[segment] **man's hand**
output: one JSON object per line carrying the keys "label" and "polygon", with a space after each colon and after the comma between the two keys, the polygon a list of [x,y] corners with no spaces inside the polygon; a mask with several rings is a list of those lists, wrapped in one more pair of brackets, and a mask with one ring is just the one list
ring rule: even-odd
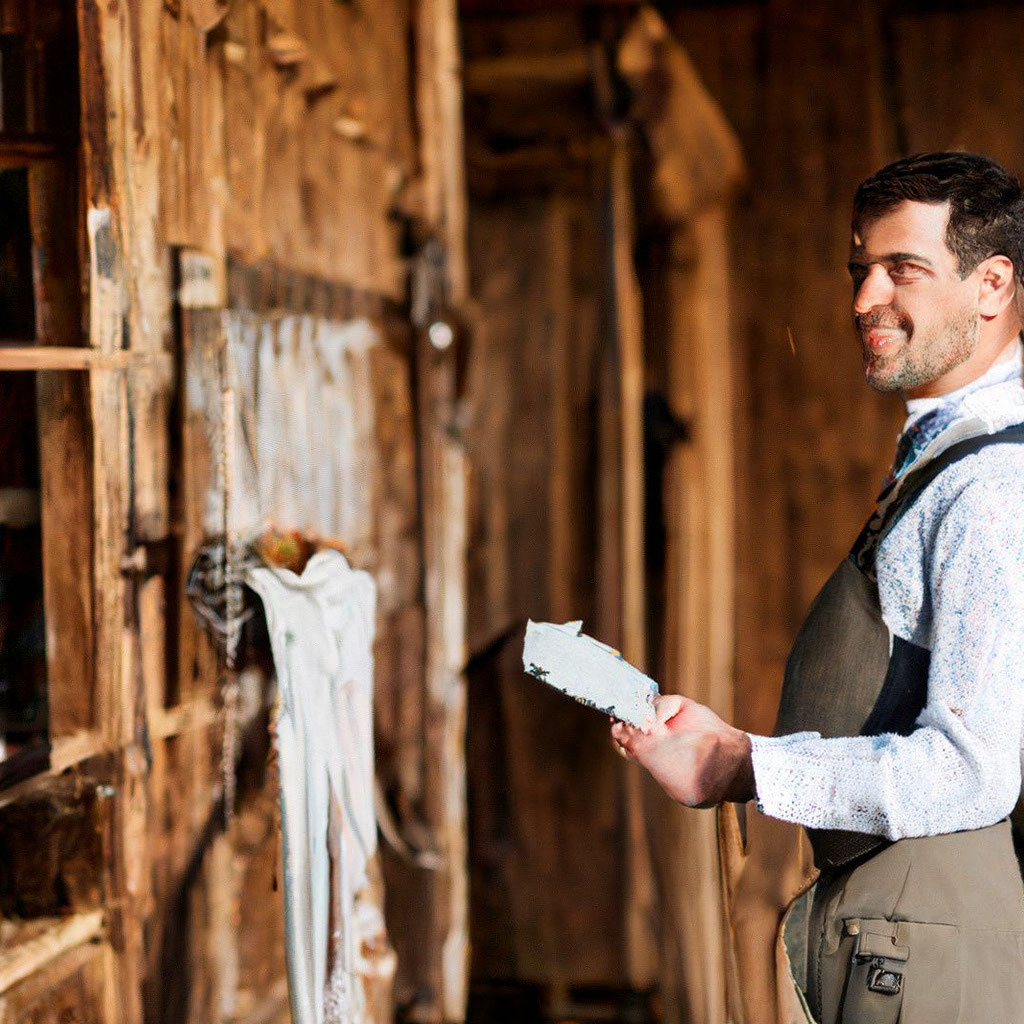
{"label": "man's hand", "polygon": [[611,729],[612,739],[620,751],[646,768],[671,797],[682,804],[693,807],[709,807],[725,801],[742,802],[754,798],[754,783],[750,739],[745,733],[727,724],[707,707],[680,695],[663,695],[655,699],[656,721],[648,733],[626,723],[616,722]]}

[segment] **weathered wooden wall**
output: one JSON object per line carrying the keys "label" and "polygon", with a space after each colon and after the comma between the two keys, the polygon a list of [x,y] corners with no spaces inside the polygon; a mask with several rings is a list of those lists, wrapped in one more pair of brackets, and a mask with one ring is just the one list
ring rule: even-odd
{"label": "weathered wooden wall", "polygon": [[474,975],[480,979],[521,978],[552,984],[624,984],[624,851],[614,838],[620,816],[621,765],[611,752],[603,720],[522,676],[520,643],[526,618],[563,620],[580,615],[592,624],[597,611],[596,454],[599,432],[601,366],[609,360],[601,234],[583,198],[556,195],[474,205],[470,222],[470,252],[475,295],[484,314],[467,372],[468,453],[473,470],[470,564],[470,719],[469,740]]}
{"label": "weathered wooden wall", "polygon": [[[82,208],[74,211],[75,181],[44,162],[30,186],[57,195],[51,221],[36,222],[38,343],[59,346],[49,357],[19,349],[18,367],[74,367],[38,376],[46,583],[50,588],[50,769],[0,796],[0,1018],[6,1023],[74,1018],[96,1022],[280,1021],[287,1020],[275,768],[268,764],[269,685],[264,664],[240,675],[236,815],[225,833],[220,665],[183,597],[184,573],[201,544],[219,530],[218,387],[233,382],[241,396],[238,440],[254,458],[237,460],[233,524],[245,536],[267,522],[335,537],[379,580],[376,727],[381,790],[398,847],[420,846],[428,855],[412,870],[395,854],[383,866],[397,897],[388,905],[390,930],[401,959],[394,997],[424,1021],[459,1020],[464,1002],[466,945],[462,777],[461,446],[455,441],[419,445],[426,433],[447,439],[447,409],[418,409],[417,338],[408,299],[409,255],[430,240],[435,248],[436,280],[423,315],[456,317],[466,298],[457,22],[449,0],[393,0],[365,5],[279,0],[181,0],[113,5],[83,0],[68,5],[80,39]],[[446,466],[430,497],[421,492],[419,466],[439,450]],[[454,379],[454,352],[427,377],[435,386]],[[5,31],[20,32],[17,0],[0,10]],[[237,376],[222,382],[219,356],[227,341]],[[55,231],[62,212],[70,221],[71,252]]]}
{"label": "weathered wooden wall", "polygon": [[1024,174],[1024,138],[1017,132],[1024,90],[1013,72],[1013,37],[1024,21],[1011,3],[937,11],[909,4],[892,7],[863,0],[840,14],[825,4],[772,3],[673,13],[672,25],[741,138],[751,168],[749,189],[733,220],[735,343],[744,367],[738,410],[739,462],[736,721],[751,730],[771,730],[788,647],[814,594],[852,542],[888,465],[903,415],[899,400],[875,395],[862,382],[859,350],[850,325],[850,286],[845,274],[851,196],[858,182],[892,158],[929,149],[966,148],[988,154]]}
{"label": "weathered wooden wall", "polygon": [[[975,148],[1024,173],[1024,136],[1019,132],[1024,86],[1015,71],[1015,45],[1024,17],[1014,4],[892,4],[863,0],[840,11],[825,2],[771,1],[663,6],[666,19],[739,138],[749,175],[728,220],[721,274],[730,284],[719,317],[730,322],[735,460],[732,478],[733,510],[690,509],[685,524],[669,523],[685,564],[703,530],[718,531],[731,513],[735,524],[734,572],[694,587],[695,601],[736,599],[734,623],[710,626],[721,638],[735,630],[734,721],[751,731],[772,729],[785,657],[809,602],[857,533],[885,471],[903,415],[899,400],[874,395],[863,383],[859,349],[850,326],[850,289],[846,274],[850,199],[857,183],[884,163],[905,153],[940,148]],[[541,447],[523,450],[525,441],[559,414],[550,402],[560,361],[558,311],[572,291],[559,282],[554,244],[539,244],[557,192],[581,193],[591,166],[608,160],[593,138],[601,133],[589,46],[618,38],[628,17],[593,6],[544,11],[527,0],[508,6],[477,0],[465,3],[469,180],[474,190],[472,259],[485,314],[479,340],[492,382],[475,402],[481,528],[470,591],[497,622],[555,613],[549,595],[564,585],[557,554],[566,534],[544,513],[538,494],[587,501],[589,524],[573,523],[582,537],[598,533],[601,504],[567,480],[549,487],[543,476],[559,463],[562,437],[550,433]],[[527,748],[543,786],[519,763],[501,773],[493,765],[512,761],[505,747],[525,732],[517,714],[567,729],[573,708],[510,706],[507,688],[531,683],[484,673],[471,691],[488,717],[469,761],[480,767],[474,879],[501,888],[514,909],[508,923],[481,913],[476,969],[559,985],[591,978],[598,964],[612,983],[626,979],[627,945],[616,926],[603,942],[603,954],[576,952],[575,941],[607,924],[605,902],[568,918],[555,895],[541,908],[531,894],[547,869],[516,874],[518,802],[531,802],[534,821],[558,820],[576,836],[590,810],[566,801],[560,788],[570,779],[604,794],[603,756],[581,777],[575,744],[553,760],[548,743]],[[711,410],[706,360],[686,334],[694,316],[715,320],[716,309],[688,290],[693,254],[682,251],[645,282],[648,346],[678,335],[686,360],[680,394],[686,414]],[[677,640],[684,668],[704,672],[709,650],[721,668],[730,655],[693,637],[714,606],[692,605]],[[719,474],[714,437],[704,434],[681,457],[699,491]],[[562,937],[559,957],[538,965],[514,952],[546,929]],[[621,814],[609,836],[604,816],[587,834],[595,862],[627,838]],[[593,558],[595,592],[608,592],[608,571],[589,547],[576,547],[572,557]],[[569,590],[568,617],[601,615],[587,595]],[[535,302],[551,316],[551,344],[538,354]],[[570,333],[568,365],[590,357],[589,334]],[[598,463],[599,443],[581,451],[575,430],[572,465]],[[521,473],[532,482],[530,505],[503,482]],[[657,291],[678,275],[676,319]],[[641,232],[637,258],[642,264],[662,241]],[[516,578],[527,587],[520,612],[503,587]],[[591,193],[588,216],[607,225],[608,209]],[[506,367],[530,384],[528,397],[505,384]],[[478,650],[499,630],[473,632]],[[665,354],[649,349],[649,357],[664,372]],[[640,175],[636,190],[643,201],[650,184]],[[693,1007],[701,992],[674,996]],[[519,446],[498,458],[511,433]],[[683,574],[710,571],[690,561]],[[574,736],[589,726],[580,711]],[[685,946],[672,953],[689,964]],[[717,280],[700,293],[715,295]],[[485,781],[484,763],[497,773]]]}

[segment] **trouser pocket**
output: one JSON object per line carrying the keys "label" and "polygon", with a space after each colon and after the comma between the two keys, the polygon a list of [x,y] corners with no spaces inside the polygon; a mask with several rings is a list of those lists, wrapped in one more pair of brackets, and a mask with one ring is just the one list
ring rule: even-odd
{"label": "trouser pocket", "polygon": [[895,922],[854,919],[845,922],[846,934],[854,936],[853,952],[842,1005],[841,1024],[895,1024],[899,1021],[904,993],[904,985],[910,952],[907,946],[898,942],[898,926]]}
{"label": "trouser pocket", "polygon": [[846,932],[855,936],[849,972],[842,1005],[841,1024],[954,1024],[959,1018],[961,1003],[961,963],[959,930],[954,926],[943,924],[862,919],[846,920]]}

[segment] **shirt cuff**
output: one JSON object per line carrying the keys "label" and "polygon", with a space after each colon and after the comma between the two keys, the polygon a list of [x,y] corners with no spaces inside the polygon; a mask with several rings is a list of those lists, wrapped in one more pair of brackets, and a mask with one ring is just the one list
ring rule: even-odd
{"label": "shirt cuff", "polygon": [[793,821],[792,809],[788,807],[787,792],[791,788],[793,767],[789,749],[796,744],[813,739],[820,739],[820,733],[811,730],[779,736],[761,736],[751,733],[747,734],[751,742],[751,756],[754,779],[755,805],[760,813],[783,820]]}

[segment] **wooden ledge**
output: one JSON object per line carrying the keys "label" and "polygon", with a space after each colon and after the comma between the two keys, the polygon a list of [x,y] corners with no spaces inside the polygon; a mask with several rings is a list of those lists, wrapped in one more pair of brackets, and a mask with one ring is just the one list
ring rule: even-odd
{"label": "wooden ledge", "polygon": [[101,909],[63,918],[47,919],[45,925],[41,922],[32,922],[28,925],[34,933],[20,941],[16,938],[11,946],[0,950],[0,995],[63,955],[92,940],[100,938],[104,932],[104,917]]}
{"label": "wooden ledge", "polygon": [[171,354],[162,352],[156,353],[133,350],[119,350],[110,352],[88,347],[65,347],[34,345],[6,345],[0,342],[0,371],[45,371],[112,370],[127,369],[138,366],[150,366],[159,367],[164,363],[170,366]]}
{"label": "wooden ledge", "polygon": [[212,697],[203,696],[182,703],[168,709],[155,709],[150,716],[150,736],[155,739],[166,739],[189,732],[207,728],[217,722],[219,713],[218,707]]}
{"label": "wooden ledge", "polygon": [[54,739],[49,748],[48,765],[26,778],[0,790],[0,809],[39,791],[47,789],[56,777],[60,776],[63,772],[107,751],[109,747],[104,744],[102,734],[96,730],[83,730],[68,736]]}

